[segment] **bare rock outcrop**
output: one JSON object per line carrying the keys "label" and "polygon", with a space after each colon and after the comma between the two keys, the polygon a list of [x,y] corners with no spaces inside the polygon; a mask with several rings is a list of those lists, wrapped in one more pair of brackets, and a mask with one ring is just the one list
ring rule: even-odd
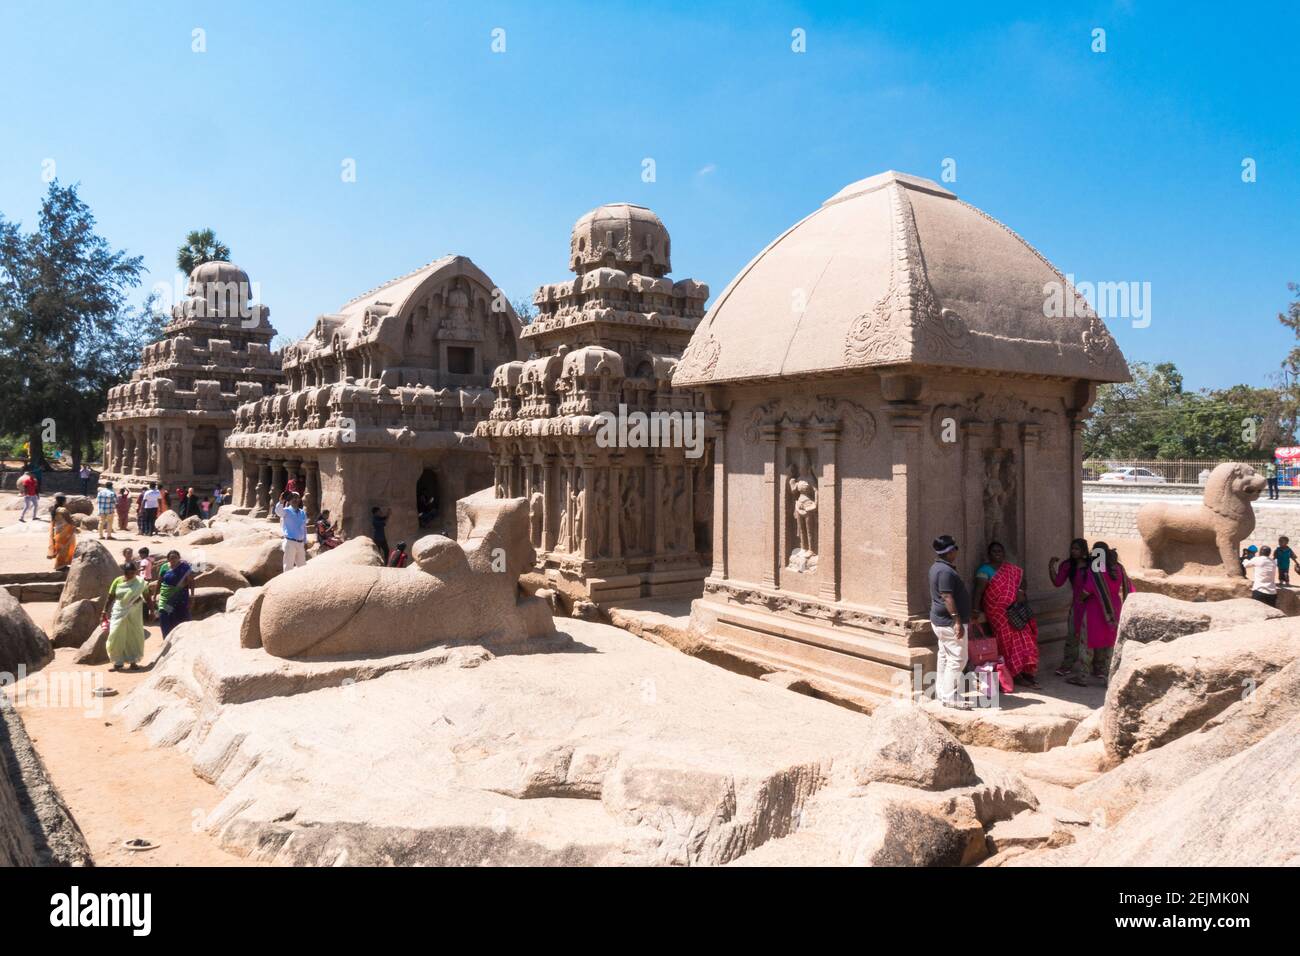
{"label": "bare rock outcrop", "polygon": [[79,540],[66,578],[59,602],[60,608],[80,600],[98,600],[104,598],[112,581],[121,574],[119,562],[102,543],[95,539],[87,538]]}
{"label": "bare rock outcrop", "polygon": [[1108,755],[1114,762],[1162,746],[1195,730],[1249,694],[1300,655],[1300,619],[1286,618],[1180,637],[1176,641],[1131,646],[1110,681],[1103,710],[1101,737]]}
{"label": "bare rock outcrop", "polygon": [[72,602],[59,608],[52,632],[51,642],[54,647],[79,647],[92,636],[99,627],[102,617],[101,600],[85,599]]}
{"label": "bare rock outcrop", "polygon": [[[42,630],[35,624],[16,598],[6,590],[0,588],[0,674],[17,675],[20,666],[31,672],[45,665],[52,657],[51,644]],[[5,708],[0,701],[0,711]]]}
{"label": "bare rock outcrop", "polygon": [[1117,669],[1126,643],[1133,642],[1145,644],[1170,641],[1187,635],[1285,617],[1284,611],[1249,598],[1197,602],[1180,600],[1155,592],[1136,592],[1125,600],[1118,627],[1117,640],[1111,666],[1112,673]]}
{"label": "bare rock outcrop", "polygon": [[34,749],[16,709],[0,705],[0,866],[91,866],[91,855],[85,839],[62,798],[49,779],[44,766]]}
{"label": "bare rock outcrop", "polygon": [[910,702],[892,701],[874,710],[867,734],[855,756],[854,778],[857,783],[863,785],[874,782],[892,783],[927,790],[945,790],[974,784],[978,779],[971,759],[964,746],[938,721]]}

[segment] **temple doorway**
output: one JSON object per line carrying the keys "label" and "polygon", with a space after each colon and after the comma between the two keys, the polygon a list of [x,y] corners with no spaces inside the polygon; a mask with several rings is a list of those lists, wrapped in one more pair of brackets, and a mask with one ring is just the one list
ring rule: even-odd
{"label": "temple doorway", "polygon": [[425,468],[418,479],[416,487],[416,507],[420,528],[423,529],[434,526],[438,522],[441,504],[439,500],[437,475],[431,468]]}
{"label": "temple doorway", "polygon": [[196,429],[194,434],[192,446],[192,464],[193,474],[197,476],[217,475],[219,471],[220,457],[220,446],[216,428],[204,426]]}

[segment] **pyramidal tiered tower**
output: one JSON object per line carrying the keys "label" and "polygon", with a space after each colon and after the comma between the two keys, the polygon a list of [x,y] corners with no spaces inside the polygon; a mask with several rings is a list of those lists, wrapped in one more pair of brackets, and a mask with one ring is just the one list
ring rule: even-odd
{"label": "pyramidal tiered tower", "polygon": [[275,331],[269,324],[269,308],[253,302],[248,274],[232,263],[212,260],[195,268],[189,279],[186,298],[174,306],[161,340],[143,348],[141,364],[128,382],[110,388],[106,410],[99,419],[104,425],[104,479],[127,487],[140,487],[152,481],[210,491],[216,483],[228,484],[232,473],[222,445],[234,425],[236,405],[274,391],[283,378],[279,357],[269,347]]}
{"label": "pyramidal tiered tower", "polygon": [[576,278],[540,287],[533,298],[540,314],[521,332],[534,357],[499,366],[493,379],[495,402],[490,420],[477,426],[492,448],[497,497],[528,497],[539,570],[570,606],[581,599],[605,606],[649,596],[699,596],[708,560],[712,482],[701,395],[671,386],[672,373],[703,314],[709,287],[692,279],[670,280],[670,236],[659,218],[646,207],[621,202],[598,207],[577,220],[571,235],[570,266]]}

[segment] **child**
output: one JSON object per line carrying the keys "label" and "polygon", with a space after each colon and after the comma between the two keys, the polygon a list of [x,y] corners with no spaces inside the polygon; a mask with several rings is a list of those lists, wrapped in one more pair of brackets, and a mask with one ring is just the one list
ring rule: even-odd
{"label": "child", "polygon": [[132,561],[134,557],[134,552],[132,547],[123,548],[122,557],[122,564]]}
{"label": "child", "polygon": [[210,516],[211,512],[211,502],[210,498],[205,496],[200,503],[201,518],[206,521]]}
{"label": "child", "polygon": [[1289,548],[1289,538],[1281,535],[1278,540],[1278,546],[1273,555],[1277,563],[1279,582],[1283,585],[1289,585],[1289,570],[1291,562],[1295,555],[1294,551]]}
{"label": "child", "polygon": [[138,562],[140,569],[140,577],[146,581],[150,581],[152,578],[153,562],[148,547],[143,547],[140,549]]}

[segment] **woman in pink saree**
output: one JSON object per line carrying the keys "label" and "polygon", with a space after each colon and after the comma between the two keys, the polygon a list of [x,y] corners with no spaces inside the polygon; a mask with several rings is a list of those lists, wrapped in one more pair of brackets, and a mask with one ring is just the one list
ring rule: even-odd
{"label": "woman in pink saree", "polygon": [[1079,655],[1084,615],[1083,596],[1084,586],[1089,573],[1089,550],[1087,540],[1077,537],[1071,542],[1068,558],[1063,562],[1053,556],[1049,562],[1049,574],[1055,587],[1060,588],[1068,582],[1071,589],[1071,602],[1067,636],[1064,644],[1062,664],[1055,672],[1057,676],[1067,677],[1072,674]]}
{"label": "woman in pink saree", "polygon": [[1039,659],[1036,621],[1030,619],[1024,628],[1016,630],[1007,618],[1007,608],[1016,601],[1025,599],[1023,569],[1005,560],[1005,548],[996,540],[988,545],[988,561],[977,569],[973,602],[983,613],[986,624],[997,640],[998,648],[1004,663],[1013,678],[1032,688],[1039,688],[1036,676]]}
{"label": "woman in pink saree", "polygon": [[1086,673],[1090,670],[1092,676],[1103,683],[1107,681],[1124,599],[1134,588],[1118,558],[1118,554],[1104,542],[1098,541],[1093,544],[1088,573],[1082,595],[1084,613],[1083,618],[1086,649],[1080,656],[1076,671],[1068,680],[1072,684],[1086,686]]}

